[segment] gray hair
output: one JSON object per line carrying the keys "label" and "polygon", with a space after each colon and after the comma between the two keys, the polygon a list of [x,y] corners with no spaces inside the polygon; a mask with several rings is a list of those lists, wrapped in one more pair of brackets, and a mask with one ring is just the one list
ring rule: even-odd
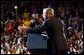
{"label": "gray hair", "polygon": [[43,14],[45,14],[49,11],[47,10],[51,10],[53,17],[54,15],[54,10],[51,8],[44,8],[43,10]]}
{"label": "gray hair", "polygon": [[51,8],[44,8],[43,11],[43,16],[45,20],[46,17],[45,16],[50,9],[53,17],[54,15],[54,10]]}

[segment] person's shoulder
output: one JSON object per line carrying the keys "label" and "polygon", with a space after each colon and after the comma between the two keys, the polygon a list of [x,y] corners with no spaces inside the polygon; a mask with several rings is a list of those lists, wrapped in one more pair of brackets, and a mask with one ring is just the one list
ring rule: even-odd
{"label": "person's shoulder", "polygon": [[52,17],[48,17],[51,18],[57,18],[54,16],[50,16]]}
{"label": "person's shoulder", "polygon": [[59,19],[59,17],[53,16],[49,17],[52,19]]}

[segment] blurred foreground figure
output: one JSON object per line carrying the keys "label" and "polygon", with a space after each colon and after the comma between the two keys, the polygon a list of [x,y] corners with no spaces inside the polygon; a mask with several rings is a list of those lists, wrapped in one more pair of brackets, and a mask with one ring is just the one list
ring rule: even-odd
{"label": "blurred foreground figure", "polygon": [[68,44],[67,46],[66,38],[64,34],[63,27],[63,23],[59,18],[55,17],[54,16],[54,10],[51,8],[47,8],[43,9],[43,14],[44,22],[42,23],[43,24],[31,29],[26,29],[27,31],[27,33],[42,33],[40,32],[46,31],[49,38],[48,41],[47,45],[48,49],[48,54],[66,54],[66,53],[69,49]]}

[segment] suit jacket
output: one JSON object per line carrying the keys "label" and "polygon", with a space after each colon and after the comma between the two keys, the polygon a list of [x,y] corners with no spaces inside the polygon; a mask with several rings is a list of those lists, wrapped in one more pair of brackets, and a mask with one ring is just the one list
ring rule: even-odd
{"label": "suit jacket", "polygon": [[[43,22],[44,23],[40,26],[34,27],[36,28],[29,29],[27,30],[27,34],[28,32],[33,33],[41,33],[42,31],[46,31],[48,35],[49,39],[49,43],[51,43],[47,46],[52,46],[52,47],[48,47],[52,49],[53,49],[53,43],[54,44],[56,45],[54,45],[59,51],[62,50],[69,50],[68,46],[66,42],[66,40],[63,34],[63,25],[60,19],[55,17],[51,17],[49,18]],[[51,49],[51,51],[52,51],[52,50]]]}

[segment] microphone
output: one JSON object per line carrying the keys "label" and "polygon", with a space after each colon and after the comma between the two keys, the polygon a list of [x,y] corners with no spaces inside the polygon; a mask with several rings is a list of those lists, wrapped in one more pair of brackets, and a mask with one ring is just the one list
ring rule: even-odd
{"label": "microphone", "polygon": [[50,39],[49,38],[47,34],[46,31],[45,31],[41,33],[42,36],[44,40]]}

